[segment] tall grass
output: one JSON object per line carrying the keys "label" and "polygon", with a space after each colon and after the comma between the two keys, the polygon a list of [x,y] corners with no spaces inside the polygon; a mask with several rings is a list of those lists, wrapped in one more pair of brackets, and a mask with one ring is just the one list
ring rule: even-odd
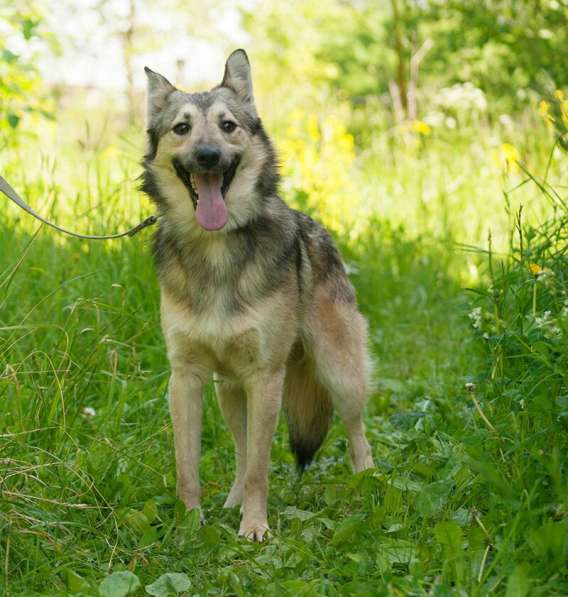
{"label": "tall grass", "polygon": [[[566,215],[562,190],[520,170],[507,174],[489,165],[488,187],[480,183],[479,166],[486,159],[470,147],[491,148],[490,131],[480,130],[479,138],[423,139],[410,149],[402,139],[392,153],[362,155],[359,190],[375,207],[358,239],[338,237],[370,329],[379,390],[371,397],[366,420],[377,466],[377,471],[351,476],[345,457],[346,440],[336,422],[316,464],[298,479],[281,426],[274,441],[269,512],[274,538],[260,546],[237,539],[238,512],[220,509],[233,476],[232,444],[209,388],[206,397],[202,463],[204,523],[176,503],[172,440],[165,397],[168,369],[159,327],[157,282],[150,263],[149,230],[134,239],[98,244],[60,238],[9,207],[0,225],[0,590],[9,595],[95,595],[109,573],[130,570],[145,587],[167,572],[185,573],[192,582],[188,594],[266,595],[487,594],[564,594],[568,589],[566,570],[566,330]],[[60,163],[30,159],[23,148],[3,156],[4,171],[34,204],[52,203],[51,217],[87,232],[126,228],[151,210],[134,191],[138,156],[128,135],[115,154],[105,140],[66,149]],[[465,252],[462,245],[484,240],[490,227],[495,237],[515,227],[508,243],[484,252]],[[525,197],[536,206],[532,217],[510,220]],[[553,161],[548,179],[563,182],[563,162]],[[531,159],[543,173],[550,151],[537,151]],[[542,225],[537,214],[556,213]],[[528,180],[510,195],[500,193]],[[420,186],[431,188],[431,204]],[[285,187],[293,200],[298,189]],[[474,294],[462,286],[475,283]]]}
{"label": "tall grass", "polygon": [[568,556],[568,521],[566,517],[568,502],[567,460],[568,452],[568,292],[567,265],[568,211],[565,199],[553,188],[530,173],[526,173],[539,192],[552,202],[555,217],[537,227],[524,224],[520,209],[509,258],[501,261],[489,252],[487,283],[478,289],[479,298],[470,317],[483,346],[484,366],[479,385],[483,398],[479,402],[475,400],[476,390],[472,389],[472,396],[478,412],[478,444],[472,450],[482,482],[487,489],[486,511],[499,531],[495,541],[500,544],[485,574],[496,573],[509,552],[516,555],[516,564],[508,585],[524,587],[525,594],[534,589],[531,578],[558,578]]}

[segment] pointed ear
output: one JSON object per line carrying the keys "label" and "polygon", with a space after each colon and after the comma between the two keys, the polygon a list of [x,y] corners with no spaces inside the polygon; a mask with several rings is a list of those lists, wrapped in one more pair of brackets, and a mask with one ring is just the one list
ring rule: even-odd
{"label": "pointed ear", "polygon": [[252,81],[250,64],[246,52],[242,49],[237,49],[228,58],[226,62],[224,76],[221,85],[233,89],[242,101],[248,104],[256,116],[256,110],[254,101]]}
{"label": "pointed ear", "polygon": [[148,79],[147,96],[147,122],[151,123],[152,117],[162,110],[168,97],[176,88],[163,76],[153,71],[149,67],[144,67]]}

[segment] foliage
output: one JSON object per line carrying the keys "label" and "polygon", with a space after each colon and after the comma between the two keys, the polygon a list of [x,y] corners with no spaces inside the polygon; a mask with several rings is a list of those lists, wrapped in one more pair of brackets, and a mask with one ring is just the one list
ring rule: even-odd
{"label": "foliage", "polygon": [[[501,538],[518,551],[519,565],[526,576],[551,573],[565,562],[568,552],[566,511],[568,504],[568,484],[566,480],[568,407],[568,292],[567,267],[568,213],[566,201],[545,182],[528,175],[554,204],[556,217],[538,227],[523,224],[520,211],[510,260],[498,261],[489,251],[488,258],[489,285],[480,289],[478,305],[469,315],[482,344],[486,366],[480,381],[483,398],[476,406],[485,429],[478,432],[488,436],[482,449],[470,438],[472,458],[476,460],[480,475],[491,489],[490,508],[496,513],[508,504],[515,509],[515,517],[500,515]],[[495,568],[500,558],[498,554],[490,567]]]}
{"label": "foliage", "polygon": [[[566,44],[568,6],[564,0],[548,0],[536,3],[505,0],[454,2],[432,0],[383,3],[365,0],[346,2],[333,0],[325,3],[312,1],[300,3],[265,2],[245,12],[244,25],[254,41],[253,60],[260,74],[258,88],[262,106],[271,104],[264,97],[279,97],[277,123],[282,112],[290,114],[298,104],[310,111],[328,112],[330,104],[335,108],[339,105],[360,150],[372,148],[379,135],[406,118],[411,121],[403,126],[412,129],[426,125],[431,128],[475,127],[486,124],[487,120],[510,119],[510,114],[529,107],[532,111],[542,98],[552,98],[554,92],[568,86],[568,69],[559,57]],[[404,84],[402,103],[410,101],[411,85],[415,86],[412,110],[400,113],[393,89]],[[410,66],[411,60],[426,44],[430,44],[414,74]],[[398,19],[393,18],[392,4],[400,5]],[[401,47],[397,47],[395,31],[401,36]],[[350,106],[350,115],[344,111],[345,104]]]}
{"label": "foliage", "polygon": [[407,64],[411,57],[428,38],[434,41],[420,68],[421,87],[433,85],[437,88],[468,82],[487,93],[505,111],[519,106],[536,93],[542,93],[568,85],[568,71],[563,61],[558,59],[568,41],[568,6],[564,0],[546,0],[542,2],[517,2],[509,0],[464,1],[444,0],[408,1],[400,3],[398,22],[386,3],[364,1],[344,3],[348,6],[329,27],[333,34],[326,36],[320,50],[323,60],[338,67],[334,83],[343,94],[347,93],[356,102],[388,93],[389,81],[396,78],[395,71],[397,59],[396,45],[393,36],[397,26],[403,35],[402,56]]}
{"label": "foliage", "polygon": [[328,115],[318,119],[313,115],[307,115],[300,110],[296,110],[289,116],[289,124],[279,144],[279,148],[285,168],[283,172],[285,192],[295,206],[313,215],[319,213],[324,224],[333,231],[353,240],[363,231],[366,225],[365,213],[362,198],[351,178],[351,174],[355,160],[354,141],[352,135],[348,133],[342,121],[334,115]]}
{"label": "foliage", "polygon": [[36,5],[30,2],[17,3],[0,7],[0,33],[7,42],[0,50],[0,136],[4,143],[14,140],[13,131],[19,126],[23,116],[36,114],[51,118],[50,103],[46,97],[39,95],[41,88],[41,77],[36,64],[38,55],[48,42],[55,44],[53,37],[43,27],[44,16]]}

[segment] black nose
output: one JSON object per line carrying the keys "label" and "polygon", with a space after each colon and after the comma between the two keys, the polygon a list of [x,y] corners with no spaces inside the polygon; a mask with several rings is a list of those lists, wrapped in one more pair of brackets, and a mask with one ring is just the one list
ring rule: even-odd
{"label": "black nose", "polygon": [[203,145],[196,148],[195,153],[195,157],[199,165],[204,168],[211,168],[217,165],[220,159],[221,153],[219,149],[213,146],[207,145]]}

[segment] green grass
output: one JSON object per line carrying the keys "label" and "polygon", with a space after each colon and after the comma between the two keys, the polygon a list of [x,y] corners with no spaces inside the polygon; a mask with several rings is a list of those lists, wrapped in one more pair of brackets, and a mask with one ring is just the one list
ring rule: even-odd
{"label": "green grass", "polygon": [[[0,591],[8,595],[97,595],[100,584],[110,573],[129,569],[145,587],[167,572],[184,572],[191,579],[191,595],[319,595],[456,594],[558,595],[567,593],[567,417],[565,298],[564,224],[527,230],[522,254],[516,248],[510,258],[464,253],[452,240],[452,224],[434,234],[425,224],[422,233],[395,227],[379,215],[360,242],[343,247],[363,311],[369,320],[378,385],[367,410],[367,428],[378,469],[353,476],[347,463],[345,435],[336,421],[316,463],[300,479],[295,471],[283,424],[279,427],[273,446],[269,519],[274,535],[266,544],[251,544],[236,537],[239,512],[222,510],[233,472],[232,443],[210,389],[206,396],[202,464],[204,524],[176,503],[172,434],[165,397],[169,369],[159,328],[158,289],[150,258],[148,230],[135,239],[102,244],[65,240],[45,228],[34,234],[34,225],[11,208],[0,224]],[[140,211],[131,184],[125,187],[105,169],[86,172],[76,204],[64,204],[58,186],[27,180],[27,195],[38,202],[46,190],[72,221],[89,210],[92,230],[124,227],[136,221]],[[436,206],[441,220],[475,197],[475,172],[464,180],[458,205]],[[541,327],[527,328],[527,317],[547,311],[562,326],[560,340]],[[532,262],[554,270],[553,283],[540,280],[533,314],[535,279],[527,268]],[[464,289],[470,263],[476,263],[482,276],[475,293]],[[474,330],[468,315],[475,305],[481,308],[482,323]],[[133,161],[128,161],[121,174],[132,181]],[[410,180],[413,164],[409,164],[398,180]],[[539,190],[526,184],[521,191],[539,197]],[[462,156],[454,174],[464,169]],[[419,200],[413,211],[419,221]]]}

